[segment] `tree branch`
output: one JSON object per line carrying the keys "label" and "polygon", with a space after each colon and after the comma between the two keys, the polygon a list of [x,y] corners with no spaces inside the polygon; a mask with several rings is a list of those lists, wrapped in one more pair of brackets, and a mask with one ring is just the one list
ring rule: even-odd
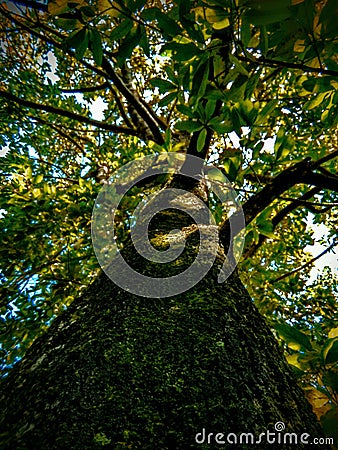
{"label": "tree branch", "polygon": [[60,116],[69,118],[77,121],[83,123],[99,128],[116,133],[122,133],[127,135],[138,136],[138,131],[134,129],[124,127],[110,124],[86,117],[76,113],[59,108],[48,105],[45,105],[20,98],[4,90],[0,89],[0,97],[6,98],[6,99],[25,107],[37,110],[40,110],[58,115]]}
{"label": "tree branch", "polygon": [[97,86],[84,87],[80,88],[68,89],[60,89],[60,92],[63,93],[69,94],[74,93],[86,93],[95,92],[109,88],[109,84],[107,81]]}
{"label": "tree branch", "polygon": [[[291,212],[304,204],[299,201],[304,201],[308,200],[320,192],[320,188],[315,187],[311,189],[302,196],[297,203],[297,199],[292,199],[291,203],[280,210],[271,220],[272,225],[274,230],[280,222]],[[244,252],[243,257],[246,258],[251,257],[263,244],[267,240],[267,236],[260,234],[258,243],[251,246]]]}
{"label": "tree branch", "polygon": [[114,84],[119,91],[136,111],[143,120],[148,127],[152,134],[155,142],[161,145],[165,142],[156,122],[148,112],[144,106],[135,96],[128,88],[120,77],[114,70],[107,58],[103,57],[102,62],[102,67],[106,72],[110,79]]}
{"label": "tree branch", "polygon": [[309,172],[304,173],[303,177],[302,178],[302,182],[313,185],[319,187],[323,189],[327,189],[332,190],[338,192],[338,178],[332,175],[326,175],[309,171]]}
{"label": "tree branch", "polygon": [[338,157],[338,149],[321,158],[313,163],[313,167],[318,167],[324,163],[337,157]]}
{"label": "tree branch", "polygon": [[300,271],[310,265],[323,256],[331,250],[336,246],[336,241],[333,242],[333,243],[322,252],[318,255],[306,263],[300,266],[292,271],[282,275],[274,280],[270,281],[271,284],[274,284]]}
{"label": "tree branch", "polygon": [[61,130],[53,124],[39,117],[33,116],[29,116],[37,122],[47,126],[54,130],[55,131],[61,136],[65,138],[65,139],[69,141],[81,151],[83,151],[83,149],[81,145],[74,139],[66,133],[65,132]]}
{"label": "tree branch", "polygon": [[309,72],[318,73],[323,75],[338,76],[338,71],[326,69],[319,68],[315,68],[305,65],[301,63],[293,63],[285,61],[280,61],[262,57],[258,58],[255,58],[250,55],[251,57],[239,55],[235,55],[240,61],[253,63],[259,65],[274,67],[282,67],[290,69],[296,69],[301,70],[304,72]]}
{"label": "tree branch", "polygon": [[[83,59],[80,60],[81,64],[106,79],[110,79],[125,98],[135,109],[149,127],[152,133],[154,141],[160,145],[164,144],[164,140],[160,131],[157,125],[158,120],[153,120],[154,111],[151,115],[148,111],[150,106],[146,108],[133,94],[124,84],[120,77],[115,72],[108,60],[104,57],[102,61],[102,66],[103,70],[94,66]],[[63,51],[66,51],[70,56],[75,57],[75,53],[70,49],[65,49],[61,42],[57,42],[44,34],[43,35],[33,29],[34,25],[38,27],[41,24],[34,24],[33,22],[31,26],[24,25],[21,21],[4,11],[2,11],[5,16],[26,31],[41,40]],[[133,135],[140,137],[139,131]],[[55,30],[49,30],[50,32],[55,33]],[[58,35],[59,38],[64,37]]]}
{"label": "tree branch", "polygon": [[300,182],[300,180],[309,170],[311,166],[309,157],[306,159],[288,168],[278,175],[260,191],[249,199],[243,206],[246,223],[248,224],[273,201],[294,185]]}

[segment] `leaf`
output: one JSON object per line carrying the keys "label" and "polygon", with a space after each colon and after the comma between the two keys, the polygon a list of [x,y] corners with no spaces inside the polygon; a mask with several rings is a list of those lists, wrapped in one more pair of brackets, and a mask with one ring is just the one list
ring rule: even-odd
{"label": "leaf", "polygon": [[180,104],[176,106],[176,109],[183,114],[188,116],[189,117],[193,117],[193,112],[191,108],[183,104]]}
{"label": "leaf", "polygon": [[326,435],[333,438],[337,443],[338,441],[338,429],[337,425],[338,421],[338,410],[337,405],[335,408],[331,409],[322,417],[321,418],[321,423]]}
{"label": "leaf", "polygon": [[[223,8],[219,8],[216,7],[212,8],[206,8],[204,12],[205,19],[211,24],[223,23],[227,20],[229,23],[228,15],[230,14]],[[224,29],[227,25],[223,26],[220,27]]]}
{"label": "leaf", "polygon": [[161,52],[167,52],[168,50],[172,52],[172,56],[174,60],[179,61],[187,61],[191,59],[200,53],[200,51],[196,45],[192,43],[182,44],[174,42],[169,42],[171,43],[166,44],[162,47]]}
{"label": "leaf", "polygon": [[277,332],[290,348],[296,350],[304,349],[308,350],[312,350],[311,342],[308,336],[294,327],[286,323],[282,324],[275,324],[274,327]]}
{"label": "leaf", "polygon": [[54,16],[59,15],[66,12],[70,10],[70,9],[68,5],[68,0],[50,0],[48,3],[48,13]]}
{"label": "leaf", "polygon": [[272,239],[275,239],[276,237],[275,233],[274,232],[274,227],[271,221],[269,220],[265,220],[261,222],[257,222],[257,227],[259,231],[259,233],[263,235]]}
{"label": "leaf", "polygon": [[338,327],[334,327],[336,328],[332,328],[328,334],[328,336],[329,338],[333,338],[338,337]]}
{"label": "leaf", "polygon": [[169,17],[168,14],[163,13],[161,9],[156,7],[151,7],[143,10],[141,14],[141,18],[148,21],[148,20],[152,21],[156,20],[159,26],[164,34],[169,36],[174,37],[181,33],[183,30],[176,21]]}
{"label": "leaf", "polygon": [[182,131],[187,131],[191,133],[197,131],[201,130],[203,127],[203,126],[200,122],[191,120],[186,120],[188,121],[184,121],[176,123],[175,128]]}
{"label": "leaf", "polygon": [[324,386],[328,386],[334,391],[338,393],[338,374],[332,370],[330,370],[325,372],[322,378],[322,382]]}
{"label": "leaf", "polygon": [[42,180],[43,181],[44,176],[43,174],[39,174],[35,177],[34,182],[35,184],[39,184]]}
{"label": "leaf", "polygon": [[90,30],[90,38],[91,48],[93,53],[93,57],[96,64],[100,66],[102,64],[103,52],[101,37],[99,31],[95,28],[94,28]]}
{"label": "leaf", "polygon": [[232,64],[234,64],[239,73],[245,76],[249,76],[249,74],[248,72],[243,65],[234,55],[230,53],[229,55],[229,59]]}
{"label": "leaf", "polygon": [[269,101],[262,109],[258,114],[258,115],[255,121],[256,124],[260,124],[264,123],[266,118],[273,112],[278,104],[278,100],[276,99]]}
{"label": "leaf", "polygon": [[338,337],[334,337],[336,338],[328,339],[326,342],[322,350],[322,353],[325,364],[329,364],[338,362]]}
{"label": "leaf", "polygon": [[191,96],[196,96],[197,98],[198,99],[204,96],[204,95],[208,81],[209,71],[209,60],[207,59],[200,64],[194,74],[192,82]]}
{"label": "leaf", "polygon": [[139,26],[135,27],[133,27],[129,34],[124,38],[120,44],[118,52],[118,61],[119,65],[123,64],[127,59],[129,59],[133,52],[133,51],[138,45],[140,41],[141,37],[141,30]]}
{"label": "leaf", "polygon": [[65,30],[70,31],[74,30],[80,26],[82,27],[82,24],[76,19],[57,18],[54,22],[56,26]]}
{"label": "leaf", "polygon": [[84,27],[80,29],[81,30],[75,32],[70,35],[66,41],[69,46],[75,49],[75,54],[77,59],[80,60],[84,55],[84,54],[88,47],[89,41],[89,35],[87,27]]}
{"label": "leaf", "polygon": [[315,108],[319,106],[325,99],[327,95],[327,93],[326,92],[322,92],[313,97],[309,102],[305,103],[304,108],[306,110],[310,110]]}
{"label": "leaf", "polygon": [[272,1],[268,0],[249,0],[246,5],[250,8],[244,13],[244,17],[248,20],[253,24],[259,26],[266,25],[274,23],[283,21],[290,17],[292,13],[290,6],[290,3],[283,0],[276,0]]}
{"label": "leaf", "polygon": [[206,118],[207,120],[211,119],[215,111],[216,105],[216,101],[214,100],[208,100],[208,101],[205,108],[205,112]]}
{"label": "leaf", "polygon": [[102,13],[109,15],[111,17],[117,18],[121,16],[122,15],[123,7],[117,2],[113,0],[97,0],[97,4],[98,10]]}
{"label": "leaf", "polygon": [[161,99],[158,104],[159,104],[160,107],[166,106],[177,98],[177,92],[172,92],[168,94]]}
{"label": "leaf", "polygon": [[123,20],[119,25],[114,28],[110,35],[110,38],[114,41],[120,40],[120,39],[125,37],[130,31],[133,27],[133,21],[128,18],[128,19]]}
{"label": "leaf", "polygon": [[155,87],[158,87],[161,94],[162,93],[166,93],[170,91],[177,90],[177,86],[171,82],[167,80],[165,80],[161,78],[154,78],[150,80],[150,84]]}
{"label": "leaf", "polygon": [[205,128],[203,128],[200,132],[198,136],[197,143],[197,152],[201,152],[203,149],[206,141],[207,133],[207,129]]}

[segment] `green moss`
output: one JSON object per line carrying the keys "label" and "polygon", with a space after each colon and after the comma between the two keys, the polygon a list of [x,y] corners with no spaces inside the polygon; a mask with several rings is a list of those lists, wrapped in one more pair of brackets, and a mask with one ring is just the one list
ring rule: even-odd
{"label": "green moss", "polygon": [[[220,248],[215,264],[206,277],[190,290],[178,296],[164,299],[140,298],[120,289],[102,274],[80,299],[75,301],[65,313],[53,323],[48,332],[32,346],[26,357],[2,383],[1,435],[3,439],[1,449],[67,449],[126,448],[148,450],[211,448],[196,444],[194,436],[204,428],[211,432],[239,433],[244,431],[259,434],[273,428],[275,422],[284,421],[287,432],[306,432],[315,437],[321,436],[321,430],[310,408],[280,352],[272,334],[259,314],[235,273],[222,284],[217,282],[219,268],[225,259]],[[125,247],[124,254],[141,272],[169,276],[177,272],[176,262],[164,265],[146,262],[138,255],[131,244]],[[186,233],[187,238],[185,254],[181,261],[183,268],[194,259],[198,250],[198,234],[192,226]],[[168,234],[151,231],[153,242],[160,247],[167,244]],[[283,450],[304,448],[299,446],[283,446]],[[271,448],[271,444],[261,444],[259,449]]]}

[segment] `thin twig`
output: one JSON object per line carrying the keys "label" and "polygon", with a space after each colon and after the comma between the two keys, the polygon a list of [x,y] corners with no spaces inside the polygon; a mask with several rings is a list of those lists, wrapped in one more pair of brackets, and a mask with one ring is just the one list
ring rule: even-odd
{"label": "thin twig", "polygon": [[318,255],[306,263],[300,266],[289,273],[284,274],[281,276],[271,281],[270,280],[270,284],[273,284],[278,282],[300,271],[313,263],[317,260],[319,259],[331,250],[336,246],[336,241],[333,242],[333,243],[322,252]]}

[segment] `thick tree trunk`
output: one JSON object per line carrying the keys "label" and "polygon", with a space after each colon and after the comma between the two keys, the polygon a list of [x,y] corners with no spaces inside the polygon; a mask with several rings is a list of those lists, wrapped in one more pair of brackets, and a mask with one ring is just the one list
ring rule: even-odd
{"label": "thick tree trunk", "polygon": [[[175,297],[165,298],[146,298],[133,295],[117,287],[103,274],[93,284],[65,313],[54,322],[46,334],[35,342],[25,357],[2,383],[1,406],[1,449],[94,449],[104,447],[114,449],[170,449],[219,448],[223,440],[223,448],[262,449],[280,448],[294,450],[308,447],[300,440],[322,437],[322,431],[283,357],[273,336],[235,273],[223,283],[216,282],[224,257],[220,248],[214,265],[206,277],[190,290]],[[130,245],[123,255],[144,273],[171,276],[191,263],[198,245],[198,234],[192,226],[187,233],[186,251],[176,263],[164,265],[144,262]],[[273,426],[278,422],[285,423],[285,431],[277,432]],[[156,228],[160,242],[164,234]],[[260,441],[253,446],[251,438]],[[297,432],[297,437],[284,434]],[[253,433],[246,437],[240,433]]]}

